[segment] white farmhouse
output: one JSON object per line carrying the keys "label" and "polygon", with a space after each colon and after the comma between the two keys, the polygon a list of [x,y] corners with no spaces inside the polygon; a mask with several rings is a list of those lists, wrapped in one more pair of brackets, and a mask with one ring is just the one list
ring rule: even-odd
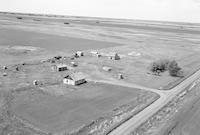
{"label": "white farmhouse", "polygon": [[87,82],[86,81],[84,74],[80,72],[75,72],[77,73],[74,73],[70,75],[65,76],[63,80],[64,85],[65,84],[72,85],[79,85]]}

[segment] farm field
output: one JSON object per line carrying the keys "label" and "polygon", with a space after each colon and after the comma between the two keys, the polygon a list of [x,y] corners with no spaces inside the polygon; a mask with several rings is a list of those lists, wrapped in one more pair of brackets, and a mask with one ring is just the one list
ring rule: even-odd
{"label": "farm field", "polygon": [[176,134],[179,135],[183,134],[187,135],[198,135],[200,132],[200,127],[199,123],[200,117],[199,115],[200,111],[199,104],[200,106],[199,97],[199,87],[198,85],[194,91],[194,92],[189,93],[186,98],[180,106],[179,113],[178,113],[173,116],[173,120],[166,123],[166,128],[163,128],[163,131],[166,132],[170,132],[176,135]]}
{"label": "farm field", "polygon": [[0,45],[10,46],[14,46],[18,45],[23,46],[32,46],[46,49],[50,51],[61,51],[59,50],[71,52],[73,51],[82,50],[92,49],[90,48],[96,49],[115,46],[120,45],[120,44],[106,42],[100,41],[91,40],[87,39],[77,38],[62,36],[55,35],[43,33],[39,33],[34,31],[27,31],[11,29],[0,29],[0,36],[1,34],[0,41]]}
{"label": "farm field", "polygon": [[[174,118],[174,120],[169,127],[175,127],[170,129],[171,133],[177,134],[181,134],[198,135],[200,132],[200,127],[199,123],[200,117],[199,115],[200,111],[199,104],[200,106],[199,98],[199,94],[198,96],[190,98],[191,102],[183,106],[186,106],[181,109],[182,113],[177,114]],[[189,101],[185,101],[184,103],[188,102]],[[177,123],[179,124],[176,124]]]}
{"label": "farm field", "polygon": [[200,133],[199,126],[200,128],[199,121],[199,100],[200,96],[199,87],[200,86],[199,82],[200,80],[199,79],[195,82],[195,86],[194,84],[185,89],[185,91],[174,99],[168,105],[164,107],[152,118],[151,117],[152,123],[148,125],[148,124],[145,125],[139,130],[141,135],[155,134],[156,135],[170,135],[168,134],[177,135],[197,135]]}
{"label": "farm field", "polygon": [[[87,84],[71,91],[65,88],[68,92],[64,95],[60,96],[55,96],[40,92],[28,90],[24,92],[14,94],[14,98],[12,106],[12,111],[18,116],[28,121],[35,126],[46,132],[58,133],[64,131],[68,133],[84,125],[90,124],[93,120],[97,120],[98,118],[107,116],[111,115],[112,111],[113,110],[123,105],[129,105],[133,108],[141,104],[147,104],[150,100],[147,98],[152,98],[152,101],[156,99],[156,95],[152,93],[148,93],[143,91],[130,88],[116,86],[112,85],[102,84]],[[53,89],[55,92],[57,89],[57,87],[46,88],[49,89]]]}

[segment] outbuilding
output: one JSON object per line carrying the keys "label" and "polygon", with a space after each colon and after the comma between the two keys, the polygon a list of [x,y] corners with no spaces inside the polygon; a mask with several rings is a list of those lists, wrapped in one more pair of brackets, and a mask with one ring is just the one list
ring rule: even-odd
{"label": "outbuilding", "polygon": [[109,58],[109,59],[116,60],[120,60],[120,56],[116,53],[113,53]]}
{"label": "outbuilding", "polygon": [[75,57],[79,57],[84,56],[84,53],[82,51],[78,51],[75,53]]}
{"label": "outbuilding", "polygon": [[72,61],[71,64],[72,67],[77,67],[78,65],[76,62]]}
{"label": "outbuilding", "polygon": [[101,57],[101,54],[99,52],[95,51],[91,51],[90,53],[94,56]]}
{"label": "outbuilding", "polygon": [[57,64],[59,65],[55,65],[55,69],[60,72],[60,71],[64,71],[68,69],[66,64]]}
{"label": "outbuilding", "polygon": [[3,66],[4,71],[5,70],[9,68],[7,66]]}
{"label": "outbuilding", "polygon": [[76,72],[74,73],[73,73],[70,75],[65,76],[63,80],[64,85],[65,84],[72,85],[76,86],[74,85],[79,85],[87,82],[86,81],[84,74],[80,72]]}
{"label": "outbuilding", "polygon": [[7,76],[7,73],[3,73],[3,76]]}
{"label": "outbuilding", "polygon": [[96,51],[91,51],[90,53],[93,55],[97,55],[99,53]]}
{"label": "outbuilding", "polygon": [[108,71],[107,72],[112,70],[111,67],[105,66],[103,68],[104,71]]}
{"label": "outbuilding", "polygon": [[41,82],[38,80],[34,80],[33,83],[33,85],[37,86],[41,85],[39,86],[43,85],[42,82]]}
{"label": "outbuilding", "polygon": [[16,71],[19,71],[19,67],[17,66],[15,67]]}
{"label": "outbuilding", "polygon": [[96,55],[98,58],[102,56],[101,54],[98,54]]}
{"label": "outbuilding", "polygon": [[118,79],[124,79],[124,78],[122,74],[118,74]]}

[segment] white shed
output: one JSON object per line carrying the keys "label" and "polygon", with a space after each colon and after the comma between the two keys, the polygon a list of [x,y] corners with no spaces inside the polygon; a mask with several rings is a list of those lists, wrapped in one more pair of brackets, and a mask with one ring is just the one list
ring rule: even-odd
{"label": "white shed", "polygon": [[84,53],[81,51],[77,51],[76,53],[79,57],[84,56]]}
{"label": "white shed", "polygon": [[104,66],[103,69],[105,71],[111,71],[112,70],[111,67]]}
{"label": "white shed", "polygon": [[109,59],[116,60],[120,60],[120,55],[119,57],[118,53],[113,53],[109,58]]}

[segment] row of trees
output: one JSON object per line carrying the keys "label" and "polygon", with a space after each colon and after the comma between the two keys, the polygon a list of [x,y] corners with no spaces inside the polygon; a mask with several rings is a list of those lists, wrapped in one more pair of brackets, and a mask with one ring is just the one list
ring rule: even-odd
{"label": "row of trees", "polygon": [[151,63],[150,68],[150,70],[154,73],[158,75],[162,72],[169,71],[169,74],[172,76],[178,77],[182,77],[183,76],[183,72],[182,72],[180,67],[179,67],[177,62],[174,60],[171,61],[167,59],[161,59],[163,60],[153,61],[155,62]]}

